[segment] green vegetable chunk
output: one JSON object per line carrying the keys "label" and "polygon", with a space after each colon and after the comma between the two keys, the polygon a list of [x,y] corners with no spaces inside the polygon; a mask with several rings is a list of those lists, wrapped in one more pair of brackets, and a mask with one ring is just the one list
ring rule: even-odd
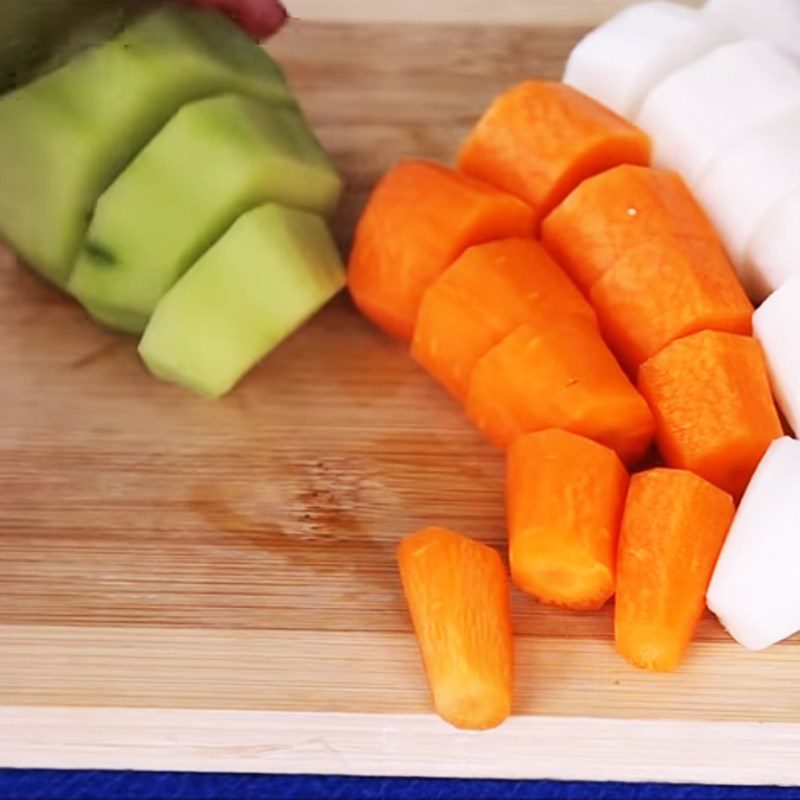
{"label": "green vegetable chunk", "polygon": [[140,334],[161,297],[178,279],[243,213],[269,200],[327,215],[334,209],[341,191],[341,181],[301,115],[295,110],[227,94],[185,106],[151,142],[99,200],[95,215],[69,284],[69,289],[93,315],[113,327]]}
{"label": "green vegetable chunk", "polygon": [[140,343],[139,352],[150,370],[157,376],[214,397],[224,395],[253,366],[311,316],[344,286],[345,277],[341,259],[322,217],[270,203],[248,212],[191,268],[161,300]]}
{"label": "green vegetable chunk", "polygon": [[225,17],[216,12],[170,5],[145,16],[107,43],[85,51],[59,69],[0,99],[0,236],[45,277],[64,288],[99,196],[159,129],[187,102],[232,90],[285,104],[293,104],[282,74],[270,57]]}

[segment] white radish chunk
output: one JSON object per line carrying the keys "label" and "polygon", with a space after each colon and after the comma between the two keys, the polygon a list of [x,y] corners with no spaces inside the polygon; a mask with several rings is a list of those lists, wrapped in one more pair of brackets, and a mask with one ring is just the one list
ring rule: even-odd
{"label": "white radish chunk", "polygon": [[[798,321],[800,317],[800,277],[794,277],[785,283],[762,304],[753,315],[753,329],[764,350],[774,394],[783,413],[795,433],[800,432],[800,338],[797,334]],[[800,583],[800,572],[797,579]]]}
{"label": "white radish chunk", "polygon": [[753,650],[763,649],[792,635],[800,629],[800,472],[800,442],[787,436],[773,442],[758,467],[742,500],[717,564],[707,595],[707,604],[735,639],[746,648]]}
{"label": "white radish chunk", "polygon": [[563,81],[631,120],[638,111],[647,92],[671,72],[717,46],[736,37],[733,31],[698,10],[674,3],[656,1],[631,6],[617,14],[583,38],[572,51],[567,62]]}
{"label": "white radish chunk", "polygon": [[746,250],[758,227],[775,205],[795,189],[800,187],[800,96],[797,108],[770,120],[737,137],[721,148],[693,186],[697,197],[716,226],[725,247],[748,293],[755,293],[757,280],[746,272]]}
{"label": "white radish chunk", "polygon": [[758,227],[747,248],[743,272],[751,276],[754,301],[759,302],[776,290],[791,277],[800,274],[800,188],[789,194],[772,207]]}
{"label": "white radish chunk", "polygon": [[722,45],[668,76],[647,95],[635,122],[653,137],[653,162],[655,166],[678,171],[688,183],[693,183],[721,147],[736,136],[781,113],[800,104],[800,71],[793,61],[763,41],[749,40]]}
{"label": "white radish chunk", "polygon": [[746,36],[763,38],[795,55],[800,57],[800,3],[796,0],[709,0],[703,9],[709,17],[737,30]]}

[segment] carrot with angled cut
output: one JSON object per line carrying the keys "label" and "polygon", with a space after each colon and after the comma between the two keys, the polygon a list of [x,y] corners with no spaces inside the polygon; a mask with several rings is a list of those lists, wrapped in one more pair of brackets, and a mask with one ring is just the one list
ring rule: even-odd
{"label": "carrot with angled cut", "polygon": [[562,430],[550,429],[517,438],[507,453],[507,508],[509,539],[509,556],[512,578],[519,588],[546,603],[578,610],[599,609],[614,594],[616,546],[629,477],[615,452],[595,442]]}
{"label": "carrot with angled cut", "polygon": [[429,527],[405,538],[398,547],[398,560],[404,591],[437,713],[458,728],[483,729],[497,726],[508,717],[511,707],[513,684],[513,645],[507,577],[500,556],[491,548],[441,527]]}
{"label": "carrot with angled cut", "polygon": [[650,404],[656,419],[656,437],[659,448],[668,466],[690,470],[737,498],[741,496],[770,442],[782,435],[782,428],[771,393],[764,356],[760,344],[752,338],[728,333],[704,331],[673,342],[640,366],[638,380],[639,389]]}
{"label": "carrot with angled cut", "polygon": [[717,235],[706,215],[677,173],[640,166],[624,165],[587,179],[543,220],[541,232],[542,243],[582,290],[586,292],[632,248],[644,242],[654,244],[684,242],[708,245],[713,261],[726,260]]}
{"label": "carrot with angled cut", "polygon": [[653,671],[670,671],[678,666],[692,638],[698,621],[705,607],[705,595],[719,554],[734,516],[734,504],[731,496],[690,472],[668,469],[656,469],[632,476],[620,532],[615,611],[615,639],[618,652],[636,666]]}
{"label": "carrot with angled cut", "polygon": [[653,437],[654,421],[646,402],[631,383],[591,322],[579,317],[542,316],[535,321],[522,325],[479,360],[473,372],[466,402],[467,416],[499,447],[507,447],[520,435],[552,427],[561,428],[594,440],[611,448],[628,464],[637,462],[645,453]]}
{"label": "carrot with angled cut", "polygon": [[426,290],[468,246],[500,238],[531,235],[535,226],[532,210],[517,198],[438,164],[413,160],[400,163],[385,175],[374,190],[358,223],[349,265],[348,284],[355,303],[366,316],[390,335],[407,340],[411,339],[419,305]]}
{"label": "carrot with angled cut", "polygon": [[498,97],[483,116],[466,140],[459,155],[459,169],[520,197],[532,206],[539,221],[583,180],[622,163],[645,164],[649,161],[650,143],[646,134],[625,120],[575,89],[562,83],[539,81],[528,81],[514,87]]}
{"label": "carrot with angled cut", "polygon": [[598,316],[605,338],[624,366],[634,373],[639,365],[673,341],[699,331],[712,330],[747,335],[751,333],[753,308],[733,270],[720,248],[693,242],[650,240],[632,248],[592,286],[589,296]]}
{"label": "carrot with angled cut", "polygon": [[532,239],[511,238],[469,247],[426,292],[417,319],[412,347],[412,356],[462,402],[466,396],[472,371],[479,358],[521,324],[540,314],[575,314],[596,323],[594,311],[572,282],[539,244]]}

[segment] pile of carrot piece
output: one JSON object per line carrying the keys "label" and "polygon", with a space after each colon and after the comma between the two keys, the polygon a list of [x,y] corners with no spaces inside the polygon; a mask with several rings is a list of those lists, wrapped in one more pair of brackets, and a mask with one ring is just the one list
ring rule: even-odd
{"label": "pile of carrot piece", "polygon": [[[507,451],[507,513],[510,572],[515,585],[542,602],[576,610],[599,609],[615,594],[615,640],[618,651],[635,666],[660,672],[679,665],[705,606],[705,594],[739,499],[770,442],[782,435],[760,346],[750,335],[753,309],[708,219],[678,175],[649,167],[650,143],[644,132],[578,91],[560,83],[530,81],[510,89],[493,103],[464,143],[455,169],[423,161],[400,162],[377,185],[359,222],[350,261],[349,288],[356,304],[380,329],[410,344],[412,356],[453,395],[486,438]],[[401,577],[437,711],[452,724],[468,728],[493,727],[511,711],[513,650],[506,571],[493,549],[435,526],[407,537],[398,550]],[[646,463],[659,465],[630,475]]]}

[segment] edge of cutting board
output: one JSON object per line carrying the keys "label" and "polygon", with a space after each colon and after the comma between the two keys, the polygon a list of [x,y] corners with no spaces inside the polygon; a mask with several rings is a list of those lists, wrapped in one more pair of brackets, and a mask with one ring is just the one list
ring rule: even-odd
{"label": "edge of cutting board", "polygon": [[457,732],[432,715],[381,715],[180,710],[86,709],[50,707],[0,707],[0,751],[5,764],[14,767],[94,768],[218,772],[344,774],[359,775],[539,779],[573,779],[791,785],[800,782],[800,726],[791,724],[719,723],[583,718],[515,717],[494,731],[480,733]]}

